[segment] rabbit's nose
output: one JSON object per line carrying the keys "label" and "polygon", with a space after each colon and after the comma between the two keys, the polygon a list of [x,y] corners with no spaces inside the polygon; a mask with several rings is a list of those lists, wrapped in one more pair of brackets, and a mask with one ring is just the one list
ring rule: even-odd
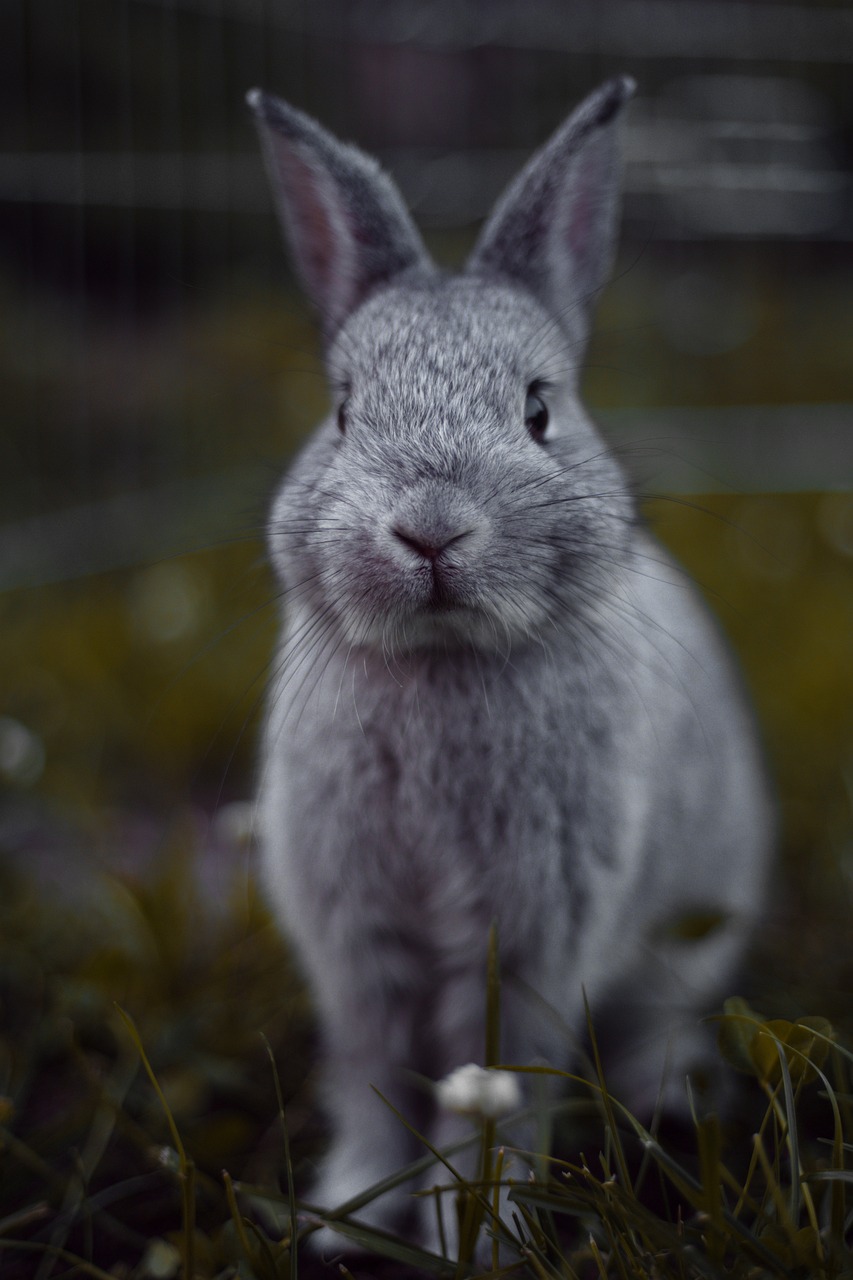
{"label": "rabbit's nose", "polygon": [[459,542],[468,536],[471,530],[464,530],[449,536],[445,535],[430,535],[413,531],[397,526],[392,529],[393,536],[425,560],[434,561],[446,550],[454,544]]}

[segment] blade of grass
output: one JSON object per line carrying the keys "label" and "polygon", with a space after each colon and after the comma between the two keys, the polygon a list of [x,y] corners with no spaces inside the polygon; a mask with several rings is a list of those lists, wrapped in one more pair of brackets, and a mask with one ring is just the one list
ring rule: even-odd
{"label": "blade of grass", "polygon": [[[492,1206],[494,1219],[499,1217],[501,1182],[503,1170],[505,1152],[503,1146],[498,1150],[495,1166],[495,1177]],[[491,1250],[492,1270],[497,1271],[499,1266],[499,1242],[497,1237],[493,1235]]]}
{"label": "blade of grass", "polygon": [[728,1236],[723,1217],[722,1187],[720,1174],[721,1154],[721,1138],[718,1118],[714,1114],[697,1121],[696,1130],[700,1161],[700,1178],[704,1192],[706,1212],[710,1220],[710,1230],[706,1239],[709,1256],[715,1265],[721,1265],[724,1257],[726,1240]]}
{"label": "blade of grass", "polygon": [[[497,925],[494,920],[489,928],[487,958],[484,1063],[486,1067],[496,1066],[500,1061],[500,975]],[[469,1184],[463,1193],[462,1208],[459,1225],[459,1251],[457,1267],[457,1280],[461,1280],[465,1264],[472,1256],[485,1214],[489,1211],[480,1198],[472,1194]],[[496,1121],[492,1118],[484,1118],[480,1124],[480,1185],[486,1186],[492,1183],[492,1154],[496,1139]]]}
{"label": "blade of grass", "polygon": [[115,1275],[107,1272],[96,1265],[64,1249],[38,1242],[20,1241],[10,1241],[0,1238],[0,1250],[16,1251],[41,1255],[48,1253],[60,1261],[66,1262],[77,1272],[90,1277],[94,1280],[115,1280]]}
{"label": "blade of grass", "polygon": [[[431,1154],[419,1159],[393,1174],[372,1185],[363,1192],[334,1209],[334,1214],[350,1215],[388,1191],[414,1179],[434,1166],[441,1157]],[[289,1203],[289,1195],[242,1181],[236,1181],[234,1189],[258,1200],[285,1205]],[[459,1140],[445,1148],[445,1155],[451,1155],[474,1144],[477,1140],[476,1133]],[[300,1199],[296,1202],[298,1208],[321,1217],[326,1212],[320,1207]],[[331,1212],[325,1215],[330,1218],[334,1216]],[[433,1193],[424,1190],[424,1195]]]}
{"label": "blade of grass", "polygon": [[[795,1232],[799,1227],[801,1199],[805,1202],[806,1210],[810,1225],[818,1244],[818,1255],[822,1256],[819,1221],[809,1187],[802,1182],[803,1170],[800,1156],[795,1095],[787,1055],[789,1051],[809,1066],[826,1082],[826,1078],[818,1066],[810,1062],[808,1056],[795,1046],[784,1043],[766,1026],[764,1032],[773,1036],[779,1061],[785,1108],[783,1114],[778,1111],[778,1089],[772,1093],[771,1102],[782,1123],[786,1142],[788,1146],[791,1171],[790,1206],[789,1211]],[[769,1086],[764,1086],[769,1095]]]}
{"label": "blade of grass", "polygon": [[49,1215],[50,1209],[46,1203],[42,1202],[18,1211],[0,1219],[0,1237],[19,1229],[34,1224]]}
{"label": "blade of grass", "polygon": [[[443,1164],[458,1185],[469,1185],[458,1170],[451,1164],[446,1155],[437,1148],[405,1118],[402,1114],[375,1086],[371,1086],[376,1094],[409,1131],[414,1136],[423,1144],[436,1160]],[[487,1208],[489,1207],[483,1196],[479,1196]],[[472,1139],[476,1141],[478,1135],[474,1134]]]}
{"label": "blade of grass", "polygon": [[[841,1180],[834,1180],[830,1193],[830,1239],[832,1246],[832,1254],[834,1261],[842,1256],[846,1247],[845,1201],[844,1190]],[[833,1114],[833,1162],[836,1173],[844,1170],[844,1130],[840,1107],[832,1086],[823,1071],[817,1071],[823,1083]]]}
{"label": "blade of grass", "polygon": [[832,1247],[833,1262],[842,1256],[846,1247],[845,1240],[846,1235],[844,1182],[853,1181],[853,1177],[844,1170],[844,1132],[842,1118],[837,1096],[824,1072],[818,1069],[818,1075],[823,1083],[826,1095],[832,1108],[834,1130],[832,1144],[834,1170],[824,1172],[835,1176],[821,1179],[819,1175],[813,1175],[803,1179],[804,1184],[815,1180],[829,1180],[832,1184],[830,1190],[830,1240]]}
{"label": "blade of grass", "polygon": [[[746,1204],[755,1205],[755,1199],[750,1194],[750,1189],[754,1178],[760,1166],[756,1147],[753,1142],[747,1174],[740,1189],[738,1200],[732,1213],[736,1219]],[[772,1096],[758,1130],[758,1137],[762,1139],[769,1124],[775,1113]]]}
{"label": "blade of grass", "polygon": [[[648,1141],[652,1144],[654,1158],[662,1170],[695,1209],[703,1209],[703,1187],[688,1173],[657,1143],[649,1137]],[[725,1221],[743,1242],[743,1247],[775,1274],[787,1277],[787,1272],[782,1266],[778,1257],[765,1247],[746,1226],[731,1212],[723,1208],[722,1212]]]}
{"label": "blade of grass", "polygon": [[614,1224],[605,1199],[601,1207],[600,1216],[600,1223],[608,1237],[611,1260],[615,1263],[621,1280],[629,1280],[625,1260],[623,1259],[621,1245],[625,1233],[621,1231],[618,1223]]}
{"label": "blade of grass", "polygon": [[[507,1239],[512,1242],[512,1235],[499,1218],[494,1218],[489,1199],[483,1188],[467,1180],[456,1170],[443,1153],[431,1144],[428,1139],[409,1123],[399,1110],[378,1090],[372,1086],[377,1095],[401,1122],[433,1155],[441,1163],[447,1168],[457,1185],[464,1188],[470,1196],[475,1198],[480,1209],[498,1231],[503,1231]],[[467,1145],[464,1140],[459,1146]]]}
{"label": "blade of grass", "polygon": [[290,1241],[290,1261],[289,1270],[290,1280],[297,1280],[298,1266],[297,1251],[298,1220],[292,1159],[281,1083],[272,1047],[266,1036],[261,1033],[271,1064],[284,1146],[285,1169],[288,1182],[287,1192],[291,1232]]}
{"label": "blade of grass", "polygon": [[[785,1104],[785,1139],[788,1146],[791,1172],[789,1215],[795,1225],[799,1224],[801,1204],[800,1178],[802,1173],[800,1157],[796,1108],[793,1086],[785,1048],[778,1039],[776,1045],[783,1087],[783,1093]],[[812,1204],[811,1206],[812,1225],[817,1233],[817,1225]]]}
{"label": "blade of grass", "polygon": [[192,1159],[187,1159],[181,1178],[182,1192],[182,1198],[184,1274],[187,1280],[195,1280],[195,1233],[196,1225],[195,1210],[196,1206],[195,1187],[195,1167]]}
{"label": "blade of grass", "polygon": [[137,1050],[149,1080],[162,1107],[179,1161],[179,1176],[182,1193],[182,1266],[185,1280],[194,1280],[195,1266],[195,1172],[193,1163],[188,1157],[179,1133],[174,1117],[148,1058],[141,1038],[133,1020],[119,1005],[115,1007],[129,1035]]}
{"label": "blade of grass", "polygon": [[602,1280],[608,1280],[608,1274],[598,1245],[593,1236],[589,1235],[589,1248],[598,1270],[599,1276]]}
{"label": "blade of grass", "polygon": [[[92,1178],[106,1151],[115,1130],[116,1118],[136,1074],[138,1065],[134,1057],[125,1050],[110,1079],[98,1082],[99,1101],[84,1145],[73,1173],[68,1179],[57,1216],[49,1236],[49,1243],[56,1247],[64,1247],[72,1226],[89,1202],[88,1190]],[[36,1274],[36,1280],[47,1280],[55,1265],[55,1258],[45,1258]],[[69,1044],[78,1065],[85,1056],[75,1043],[72,1031]]]}
{"label": "blade of grass", "polygon": [[[522,1251],[525,1257],[531,1260],[536,1259],[547,1274],[557,1280],[561,1280],[560,1274],[546,1253],[548,1241],[538,1221],[534,1206],[526,1206],[519,1202],[518,1207],[521,1219],[526,1230],[527,1240]],[[523,1238],[521,1231],[518,1230],[519,1238]]]}
{"label": "blade of grass", "polygon": [[253,1250],[246,1229],[246,1225],[238,1205],[234,1188],[233,1182],[228,1172],[223,1170],[223,1178],[228,1206],[234,1226],[248,1263],[253,1267]]}
{"label": "blade of grass", "polygon": [[[263,1272],[269,1276],[271,1280],[278,1280],[281,1274],[275,1257],[272,1251],[271,1242],[256,1223],[249,1219],[243,1218],[246,1228],[254,1238],[260,1253],[263,1265]],[[286,1247],[279,1244],[280,1249]]]}
{"label": "blade of grass", "polygon": [[447,1265],[446,1261],[391,1234],[359,1224],[332,1217],[326,1218],[321,1213],[318,1218],[329,1225],[336,1233],[358,1245],[364,1250],[433,1274],[447,1276]]}
{"label": "blade of grass", "polygon": [[559,1280],[559,1275],[553,1270],[548,1267],[534,1249],[528,1246],[522,1250],[525,1258],[533,1270],[538,1280],[555,1280]]}
{"label": "blade of grass", "polygon": [[820,1170],[804,1175],[803,1181],[811,1183],[816,1182],[836,1182],[853,1184],[853,1170],[837,1169],[830,1170]]}
{"label": "blade of grass", "polygon": [[0,1149],[4,1156],[11,1156],[29,1171],[38,1175],[51,1190],[56,1198],[61,1198],[66,1184],[64,1179],[40,1156],[8,1129],[0,1125]]}
{"label": "blade of grass", "polygon": [[776,1212],[777,1221],[789,1238],[793,1238],[797,1228],[790,1218],[788,1205],[777,1178],[775,1170],[765,1150],[764,1145],[759,1135],[753,1135],[753,1141],[761,1168],[766,1182],[768,1191]]}
{"label": "blade of grass", "polygon": [[[411,1180],[435,1165],[436,1161],[432,1155],[428,1155],[406,1166],[401,1170],[372,1185],[363,1192],[336,1208],[335,1212],[350,1214],[387,1192],[406,1182]],[[237,1179],[234,1184],[236,1191],[259,1201],[288,1206],[289,1198],[287,1193]],[[320,1214],[325,1211],[312,1202],[297,1197],[296,1203],[298,1211]],[[431,1194],[431,1190],[414,1193],[424,1195]]]}
{"label": "blade of grass", "polygon": [[186,1152],[171,1110],[148,1058],[138,1031],[132,1018],[121,1007],[116,1006],[119,1015],[136,1049],[163,1111],[169,1128],[173,1146],[178,1155],[182,1168],[187,1160]]}
{"label": "blade of grass", "polygon": [[455,1190],[454,1202],[458,1223],[458,1252],[455,1273],[455,1280],[462,1280],[473,1257],[484,1216],[484,1211],[474,1192],[472,1183],[466,1183]]}
{"label": "blade of grass", "polygon": [[607,1089],[599,1049],[592,1022],[591,1011],[585,990],[583,996],[586,1021],[593,1057],[594,1066],[605,1114],[608,1134],[610,1135],[620,1175],[626,1188],[632,1187],[626,1158],[617,1126],[611,1098]]}
{"label": "blade of grass", "polygon": [[439,1188],[435,1188],[431,1193],[434,1200],[439,1238],[440,1249],[442,1257],[446,1257],[448,1252],[447,1245],[446,1231],[444,1224],[444,1216],[442,1206],[441,1192]]}

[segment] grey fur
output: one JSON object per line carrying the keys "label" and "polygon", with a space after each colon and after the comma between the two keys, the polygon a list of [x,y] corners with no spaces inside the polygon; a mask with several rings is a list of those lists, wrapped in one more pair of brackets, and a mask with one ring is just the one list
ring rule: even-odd
{"label": "grey fur", "polygon": [[[336,404],[280,485],[269,520],[269,555],[285,591],[285,621],[269,700],[259,788],[263,873],[272,900],[311,981],[322,1027],[324,1091],[333,1137],[311,1198],[329,1209],[423,1153],[370,1086],[420,1122],[439,1146],[467,1131],[460,1117],[437,1114],[409,1073],[436,1078],[484,1055],[486,933],[497,920],[504,979],[503,1061],[569,1064],[582,1021],[583,990],[612,1033],[611,1086],[628,1103],[648,1110],[662,1085],[675,1098],[688,1065],[704,1051],[700,1017],[723,993],[762,903],[773,821],[752,720],[724,645],[686,579],[642,526],[626,477],[578,403],[578,366],[590,310],[612,257],[617,191],[615,125],[632,85],[623,78],[594,93],[534,158],[499,203],[462,275],[446,277],[430,265],[392,185],[366,158],[274,98],[252,96],[294,259],[326,321],[328,371]],[[411,1202],[399,1192],[376,1200],[362,1215],[379,1226],[399,1227]],[[697,942],[678,941],[677,919],[707,910],[720,912],[722,924]],[[550,435],[539,443],[524,425],[530,386],[548,406]],[[318,202],[328,201],[322,235],[329,259],[306,266]],[[433,1205],[421,1200],[416,1237],[437,1246]],[[326,1229],[319,1244],[338,1251],[344,1242]],[[352,266],[343,282],[335,278],[342,255]]]}
{"label": "grey fur", "polygon": [[375,286],[414,266],[430,267],[424,245],[396,189],[374,160],[355,148],[341,144],[304,113],[257,88],[246,97],[258,121],[267,168],[282,225],[292,247],[294,262],[304,287],[319,311],[326,340],[333,338],[342,323]]}

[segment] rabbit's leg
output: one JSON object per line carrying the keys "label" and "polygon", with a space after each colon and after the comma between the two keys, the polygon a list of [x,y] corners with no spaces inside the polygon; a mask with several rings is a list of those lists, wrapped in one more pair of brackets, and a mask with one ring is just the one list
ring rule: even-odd
{"label": "rabbit's leg", "polygon": [[719,1056],[714,1049],[716,1026],[704,1016],[715,1004],[725,976],[732,971],[736,944],[724,936],[651,952],[634,970],[631,980],[620,984],[604,1002],[598,1015],[593,1007],[593,1024],[600,1042],[609,1090],[645,1124],[657,1112],[676,1122],[690,1119],[691,1092],[695,1102],[705,1092],[716,1107],[725,1103],[725,1084]]}
{"label": "rabbit's leg", "polygon": [[690,1118],[691,1096],[698,1102],[706,1093],[713,1098],[715,1108],[724,1101],[719,1065],[715,1060],[713,1034],[695,1012],[673,1015],[672,1011],[646,1011],[642,1023],[633,1025],[629,1038],[623,1038],[604,1057],[604,1069],[608,1090],[619,1102],[623,1103],[640,1122],[648,1126],[655,1115],[676,1123],[687,1123]]}
{"label": "rabbit's leg", "polygon": [[[380,989],[359,991],[355,980],[346,1000],[346,1016],[324,1025],[325,1054],[321,1065],[322,1097],[331,1126],[331,1140],[309,1198],[317,1207],[328,1211],[338,1208],[421,1155],[411,1135],[383,1098],[409,1119],[418,1103],[423,1104],[406,1079],[411,1060],[413,1021],[418,1001],[409,1002]],[[409,1190],[405,1185],[368,1202],[352,1212],[355,1219],[381,1229],[398,1230],[411,1206]],[[328,1255],[353,1250],[354,1246],[328,1226],[310,1236],[311,1247]]]}
{"label": "rabbit's leg", "polygon": [[[478,1117],[438,1105],[430,1134],[433,1145],[443,1152],[464,1139],[474,1139],[462,1148],[446,1155],[453,1172],[439,1164],[428,1171],[422,1182],[422,1190],[449,1186],[449,1190],[422,1198],[421,1238],[425,1246],[435,1252],[445,1250],[450,1259],[456,1259],[460,1243],[456,1201],[462,1183],[455,1183],[454,1172],[464,1182],[480,1183],[483,1171],[482,1121]],[[433,1052],[438,1074],[445,1077],[459,1067],[470,1063],[483,1065],[486,1042],[486,993],[483,975],[460,974],[442,984],[434,1008],[436,1043]],[[528,1018],[516,999],[505,998],[502,1058],[509,1064],[521,1064],[533,1061],[536,1051]],[[536,1122],[522,1119],[510,1127],[500,1124],[498,1141],[516,1149],[517,1154],[505,1151],[502,1177],[526,1178],[527,1165],[522,1153],[533,1150]],[[483,1186],[482,1193],[490,1205],[476,1249],[476,1258],[486,1266],[492,1254],[491,1230],[499,1230],[494,1214],[511,1229],[512,1209],[506,1185],[495,1195],[494,1188]],[[526,1091],[523,1074],[512,1076],[518,1085],[519,1110]],[[489,1110],[490,1091],[487,1077],[484,1081],[484,1110]]]}

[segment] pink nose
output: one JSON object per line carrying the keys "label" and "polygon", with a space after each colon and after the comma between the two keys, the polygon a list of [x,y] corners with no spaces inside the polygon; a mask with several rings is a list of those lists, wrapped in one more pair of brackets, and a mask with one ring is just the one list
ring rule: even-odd
{"label": "pink nose", "polygon": [[435,561],[445,549],[467,536],[468,530],[448,537],[417,535],[399,528],[394,528],[392,531],[395,537],[417,554],[428,561]]}
{"label": "pink nose", "polygon": [[447,544],[446,540],[440,543],[437,539],[430,540],[425,537],[416,537],[395,528],[393,532],[396,538],[420,556],[430,561],[435,560]]}

